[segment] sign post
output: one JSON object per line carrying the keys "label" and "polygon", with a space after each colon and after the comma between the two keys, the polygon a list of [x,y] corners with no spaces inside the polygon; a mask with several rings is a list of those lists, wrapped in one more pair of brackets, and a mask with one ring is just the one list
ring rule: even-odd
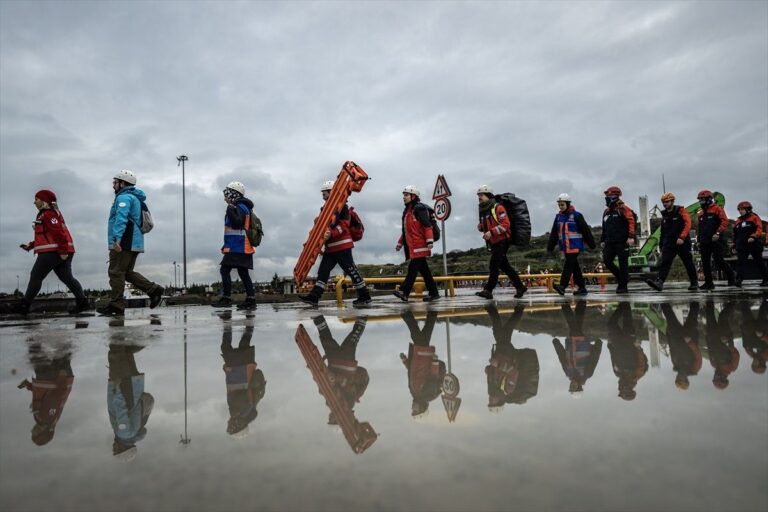
{"label": "sign post", "polygon": [[[447,266],[447,254],[446,245],[445,222],[449,217],[451,212],[451,204],[448,197],[452,195],[443,175],[439,173],[433,192],[435,218],[441,222],[441,232],[443,259],[443,264],[444,276],[448,275]],[[444,293],[447,298],[448,295],[448,287],[446,286]]]}

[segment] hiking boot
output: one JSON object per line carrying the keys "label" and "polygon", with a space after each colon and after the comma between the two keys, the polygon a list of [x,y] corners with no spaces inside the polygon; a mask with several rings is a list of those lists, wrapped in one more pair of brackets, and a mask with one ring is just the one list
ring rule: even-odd
{"label": "hiking boot", "polygon": [[232,302],[230,297],[226,297],[222,296],[215,302],[211,303],[211,306],[217,308],[227,308],[232,306]]}
{"label": "hiking boot", "polygon": [[26,316],[29,312],[31,304],[26,298],[22,298],[14,305],[13,309],[13,313]]}
{"label": "hiking boot", "polygon": [[737,279],[733,282],[732,286],[739,288],[742,288],[742,279]]}
{"label": "hiking boot", "polygon": [[315,295],[311,294],[307,294],[305,295],[300,295],[298,296],[299,300],[314,307],[318,307],[319,298]]}
{"label": "hiking boot", "polygon": [[663,285],[664,285],[663,281],[662,281],[658,279],[652,280],[654,279],[646,279],[645,282],[648,286],[659,292],[663,290]]}
{"label": "hiking boot", "polygon": [[102,316],[124,316],[124,309],[121,309],[111,304],[107,304],[107,305],[96,309],[97,313]]}
{"label": "hiking boot", "polygon": [[257,305],[254,297],[248,297],[245,301],[237,305],[237,309],[240,310],[253,310],[257,309]]}
{"label": "hiking boot", "polygon": [[564,296],[566,291],[565,287],[559,284],[553,284],[553,288],[560,296]]}
{"label": "hiking boot", "polygon": [[698,289],[704,291],[710,290],[714,290],[715,289],[715,285],[712,283],[706,283],[706,282],[700,286],[699,287]]}
{"label": "hiking boot", "polygon": [[404,302],[408,302],[408,295],[405,294],[398,290],[394,291],[393,290],[393,295],[397,297],[402,301]]}
{"label": "hiking boot", "polygon": [[573,295],[576,296],[584,296],[588,295],[588,290],[584,287],[582,287],[573,292]]}
{"label": "hiking boot", "polygon": [[[689,291],[698,291],[699,289],[699,287],[698,282],[692,282],[687,289]],[[713,287],[714,289],[714,284]]]}
{"label": "hiking boot", "polygon": [[524,286],[517,288],[516,286],[516,292],[514,296],[514,298],[522,298],[525,293],[527,292],[528,288],[527,286],[523,285]]}
{"label": "hiking boot", "polygon": [[158,286],[150,295],[149,293],[150,301],[150,306],[149,304],[150,309],[154,309],[161,303],[162,299],[162,295],[164,291],[163,287]]}
{"label": "hiking boot", "polygon": [[74,306],[68,310],[69,314],[74,315],[78,314],[91,308],[90,307],[89,300],[86,298],[76,299],[76,302]]}
{"label": "hiking boot", "polygon": [[763,287],[768,287],[768,279],[764,279],[758,286]]}
{"label": "hiking boot", "polygon": [[441,298],[439,294],[437,295],[428,295],[424,297],[423,297],[422,301],[425,302],[432,302],[437,300]]}
{"label": "hiking boot", "polygon": [[475,295],[486,299],[493,299],[493,295],[491,291],[487,290],[483,290],[475,293]]}
{"label": "hiking boot", "polygon": [[624,294],[629,293],[629,291],[627,285],[620,285],[616,288],[615,292],[618,294]]}

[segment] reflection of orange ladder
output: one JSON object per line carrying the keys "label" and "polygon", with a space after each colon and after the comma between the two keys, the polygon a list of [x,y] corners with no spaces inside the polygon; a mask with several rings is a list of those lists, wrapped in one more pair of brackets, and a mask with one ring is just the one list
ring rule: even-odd
{"label": "reflection of orange ladder", "polygon": [[346,161],[342,167],[339,173],[322,210],[309,233],[294,270],[294,279],[297,287],[303,283],[322,249],[324,242],[324,234],[329,229],[334,218],[342,209],[352,192],[360,192],[368,178],[367,173],[360,167],[352,161]]}
{"label": "reflection of orange ladder", "polygon": [[319,352],[309,336],[304,326],[300,324],[295,335],[295,340],[316,383],[320,393],[325,399],[327,405],[336,418],[348,443],[354,452],[358,454],[362,453],[376,441],[377,434],[368,422],[361,423],[357,421],[351,408],[339,395],[334,384],[335,378],[323,362]]}

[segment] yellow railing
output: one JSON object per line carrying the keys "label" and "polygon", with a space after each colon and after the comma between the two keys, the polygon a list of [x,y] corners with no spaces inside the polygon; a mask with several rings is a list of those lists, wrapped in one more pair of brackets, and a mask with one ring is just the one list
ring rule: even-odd
{"label": "yellow railing", "polygon": [[[455,296],[455,283],[458,281],[487,281],[488,275],[451,275],[449,276],[437,276],[433,278],[437,282],[447,282],[448,292],[451,297]],[[555,281],[560,279],[560,274],[520,274],[520,278],[524,281],[544,281],[546,286],[549,291],[553,291],[553,285]],[[366,284],[400,284],[405,280],[405,276],[391,276],[389,277],[377,277],[365,278]],[[343,284],[352,284],[351,279],[343,275],[337,276],[335,286],[337,303],[338,307],[343,305]],[[598,278],[601,289],[604,289],[607,279],[614,277],[609,273],[587,273],[583,274],[585,278]],[[420,296],[423,292],[424,288],[424,280],[419,276],[414,285],[413,292],[416,297]],[[507,275],[503,275],[498,278],[501,280],[508,279]]]}

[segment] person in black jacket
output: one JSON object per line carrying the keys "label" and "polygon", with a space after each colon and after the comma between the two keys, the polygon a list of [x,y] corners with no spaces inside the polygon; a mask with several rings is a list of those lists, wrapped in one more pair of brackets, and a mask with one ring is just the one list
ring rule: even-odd
{"label": "person in black jacket", "polygon": [[679,256],[685,267],[690,283],[688,291],[698,291],[698,279],[691,251],[692,245],[690,237],[691,219],[685,207],[675,205],[676,196],[669,192],[661,196],[663,207],[660,239],[661,253],[661,262],[659,266],[658,279],[646,279],[646,283],[652,288],[661,292],[672,265],[675,256]]}
{"label": "person in black jacket", "polygon": [[710,362],[714,370],[713,385],[718,389],[726,389],[729,384],[728,376],[738,368],[740,358],[739,353],[735,346],[733,332],[730,326],[730,318],[736,302],[731,301],[724,304],[719,316],[715,314],[715,305],[712,300],[708,300],[705,306],[706,320],[705,338]]}
{"label": "person in black jacket", "polygon": [[254,329],[252,325],[247,325],[241,337],[237,348],[232,347],[232,325],[228,321],[223,327],[221,348],[227,395],[227,402],[230,416],[227,423],[227,433],[232,436],[242,437],[248,434],[248,425],[258,417],[257,405],[265,395],[266,382],[262,370],[258,368],[255,359],[255,348],[251,343]]}
{"label": "person in black jacket", "polygon": [[752,359],[751,370],[757,374],[765,374],[768,360],[768,294],[764,294],[757,314],[757,318],[753,317],[749,302],[745,301],[740,301],[740,308],[742,319],[741,325],[742,333],[743,347],[748,356]]}
{"label": "person in black jacket", "polygon": [[[630,208],[621,200],[622,190],[616,186],[612,186],[604,191],[606,208],[603,213],[600,246],[603,251],[602,256],[603,262],[608,270],[616,277],[618,284],[616,293],[628,293],[629,274],[628,270],[629,248],[635,244],[635,236],[636,224],[634,214]],[[618,259],[619,267],[614,263],[614,259]]]}
{"label": "person in black jacket", "polygon": [[702,357],[699,345],[699,333],[698,329],[699,311],[699,304],[696,300],[689,303],[689,311],[684,323],[680,324],[670,304],[666,302],[661,305],[662,311],[667,323],[666,336],[674,371],[677,373],[675,381],[676,387],[681,390],[686,390],[690,387],[689,377],[697,375],[702,367]]}
{"label": "person in black jacket", "polygon": [[639,380],[648,372],[648,360],[637,337],[632,318],[630,304],[626,302],[621,302],[609,318],[608,325],[608,347],[614,373],[618,378],[618,396],[624,400],[630,401],[635,399],[637,394],[635,389]]}
{"label": "person in black jacket", "polygon": [[577,301],[575,313],[571,310],[570,304],[562,304],[561,309],[569,328],[569,335],[565,339],[564,347],[558,338],[552,339],[553,346],[566,376],[570,381],[569,391],[571,396],[578,397],[583,393],[583,388],[587,380],[593,376],[602,350],[602,340],[585,336],[583,326],[586,307],[586,301]]}
{"label": "person in black jacket", "polygon": [[582,214],[571,205],[571,197],[564,192],[558,198],[557,202],[559,211],[555,217],[547,247],[548,252],[552,251],[557,244],[564,255],[565,261],[559,284],[553,286],[559,295],[564,295],[572,275],[577,288],[573,295],[582,296],[587,294],[586,284],[578,260],[578,256],[585,248],[585,242],[591,249],[595,249],[596,245],[590,228]]}

